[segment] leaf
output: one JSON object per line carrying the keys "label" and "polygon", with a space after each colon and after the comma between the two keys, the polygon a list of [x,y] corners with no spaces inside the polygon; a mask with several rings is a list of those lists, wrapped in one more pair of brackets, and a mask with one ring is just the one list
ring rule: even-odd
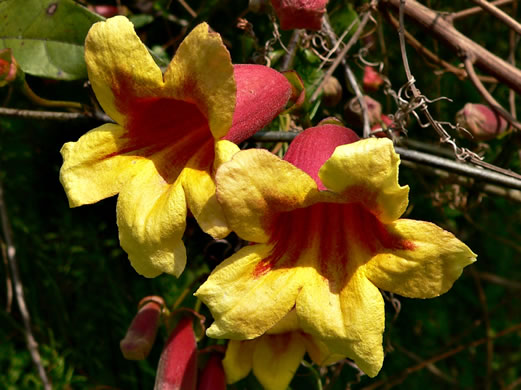
{"label": "leaf", "polygon": [[86,78],[87,74],[84,60],[83,47],[86,34],[93,23],[105,19],[100,16],[77,4],[71,0],[0,0],[0,48],[11,48],[17,61],[24,72],[36,76],[65,80],[72,80]]}

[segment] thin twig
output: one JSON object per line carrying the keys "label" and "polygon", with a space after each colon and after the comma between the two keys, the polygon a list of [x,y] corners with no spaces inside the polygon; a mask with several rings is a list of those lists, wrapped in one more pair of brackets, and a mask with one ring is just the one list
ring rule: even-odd
{"label": "thin twig", "polygon": [[365,26],[369,20],[371,15],[370,11],[367,11],[363,17],[357,29],[346,45],[342,49],[335,59],[332,65],[328,69],[323,78],[322,81],[316,89],[310,99],[312,101],[316,100],[325,82],[333,73],[340,64],[345,57],[347,53],[350,49],[358,40]]}
{"label": "thin twig", "polygon": [[89,121],[110,122],[114,122],[112,119],[102,112],[92,114],[63,112],[45,111],[41,111],[21,109],[0,107],[0,116],[13,117],[44,120],[67,121],[82,120]]}
{"label": "thin twig", "polygon": [[[516,61],[515,54],[518,42],[518,38],[513,30],[509,30],[509,52],[508,61],[512,66],[516,66]],[[517,119],[516,100],[516,95],[513,90],[509,89],[509,98],[510,112],[513,118]],[[513,2],[512,7],[511,14],[512,12],[512,17],[516,17],[517,11],[517,0]]]}
{"label": "thin twig", "polygon": [[516,281],[514,281],[498,276],[498,275],[485,272],[478,272],[478,274],[479,278],[486,281],[506,288],[520,290],[521,288],[521,283]]}
{"label": "thin twig", "polygon": [[507,14],[503,11],[492,4],[484,0],[473,0],[473,2],[477,4],[486,11],[498,19],[503,23],[507,25],[510,29],[514,30],[517,34],[521,34],[521,24]]}
{"label": "thin twig", "polygon": [[[467,17],[475,14],[480,13],[484,10],[482,7],[476,6],[478,7],[474,7],[470,8],[450,14],[447,18],[450,22],[454,22],[455,20]],[[495,7],[506,5],[512,2],[514,0],[497,0],[490,3],[494,5],[497,6]]]}
{"label": "thin twig", "polygon": [[280,71],[286,71],[292,68],[295,57],[298,47],[302,30],[296,28],[293,32],[287,47],[288,51],[284,56],[280,67]]}
{"label": "thin twig", "polygon": [[471,57],[464,60],[464,65],[470,80],[474,85],[483,98],[484,98],[489,106],[502,117],[510,124],[518,130],[521,130],[521,125],[507,110],[502,107],[488,91],[481,82],[477,76],[474,69]]}
{"label": "thin twig", "polygon": [[[435,64],[442,66],[445,70],[454,74],[460,79],[466,79],[467,75],[466,71],[462,68],[457,67],[446,61],[440,58],[435,54],[424,46],[411,34],[406,30],[404,30],[405,37],[409,45],[410,45],[417,51]],[[390,12],[385,12],[384,14],[387,19],[397,28],[399,27],[399,22],[394,18]],[[478,75],[483,82],[496,83],[498,82],[496,78],[489,76]]]}
{"label": "thin twig", "polygon": [[13,297],[13,292],[12,279],[9,270],[9,265],[7,253],[7,248],[1,236],[0,239],[0,248],[2,255],[4,266],[6,277],[6,307],[5,309],[7,313],[11,312]]}
{"label": "thin twig", "polygon": [[[361,108],[362,117],[363,121],[363,134],[364,138],[369,137],[371,133],[371,129],[369,119],[367,104],[363,95],[359,87],[358,83],[354,74],[351,68],[348,64],[346,59],[343,56],[342,61],[346,78],[349,83],[354,91],[358,101]],[[331,41],[335,47],[338,43],[336,35],[331,26],[329,22],[329,19],[326,14],[323,19],[323,26]]]}
{"label": "thin twig", "polygon": [[[390,378],[383,379],[373,383],[370,385],[363,388],[362,390],[373,390],[385,385],[389,387],[401,383],[411,374],[424,368],[428,365],[450,357],[470,348],[476,347],[485,343],[489,340],[489,338],[481,338],[465,345],[461,345],[453,349],[425,360],[413,366],[409,367],[403,371],[401,373]],[[519,323],[501,331],[490,337],[492,339],[496,339],[521,330],[521,323]]]}
{"label": "thin twig", "polygon": [[0,215],[3,233],[7,249],[7,253],[16,299],[24,324],[27,347],[41,379],[45,390],[50,390],[52,389],[45,370],[42,363],[38,349],[38,345],[31,331],[30,315],[25,302],[23,287],[20,277],[16,257],[16,250],[14,244],[6,207],[3,195],[3,186],[0,180]]}

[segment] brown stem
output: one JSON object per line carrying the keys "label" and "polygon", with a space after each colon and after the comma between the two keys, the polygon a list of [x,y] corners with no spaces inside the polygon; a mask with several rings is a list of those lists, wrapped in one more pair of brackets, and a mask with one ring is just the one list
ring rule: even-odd
{"label": "brown stem", "polygon": [[521,35],[521,26],[518,22],[503,11],[498,8],[492,4],[484,0],[473,0],[473,2],[477,4],[486,11],[488,12],[517,33]]}
{"label": "brown stem", "polygon": [[[439,13],[426,7],[414,0],[407,0],[403,7],[406,15],[413,20],[426,29],[428,33],[432,34],[442,41],[449,47],[465,58],[474,58],[476,66],[486,73],[491,75],[517,92],[521,94],[521,70],[515,67],[487,50],[461,33]],[[385,7],[391,7],[396,10],[400,8],[400,0],[386,0],[380,3]]]}
{"label": "brown stem", "polygon": [[[483,8],[478,6],[479,7],[474,7],[470,8],[450,14],[447,19],[452,23],[453,22],[458,19],[464,18],[481,12],[483,11]],[[497,0],[490,3],[494,5],[497,6],[495,7],[506,5],[512,2],[514,0]]]}

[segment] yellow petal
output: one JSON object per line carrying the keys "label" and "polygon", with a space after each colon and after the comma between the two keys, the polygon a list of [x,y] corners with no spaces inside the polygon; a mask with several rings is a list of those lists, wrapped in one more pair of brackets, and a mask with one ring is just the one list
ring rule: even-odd
{"label": "yellow petal", "polygon": [[284,161],[267,151],[258,149],[253,149],[237,152],[230,162],[223,164],[216,173],[217,189],[217,197],[223,208],[230,227],[243,239],[256,242],[265,242],[269,239],[266,230],[270,225],[274,216],[278,213],[311,204],[320,196],[315,181],[308,175],[288,162]]}
{"label": "yellow petal", "polygon": [[224,359],[223,360],[223,367],[225,372],[228,385],[234,383],[246,377],[252,369],[253,352],[257,343],[258,339],[243,341],[230,340],[228,343]]}
{"label": "yellow petal", "polygon": [[90,82],[100,104],[107,114],[119,124],[124,125],[125,121],[125,101],[131,100],[136,97],[157,96],[159,90],[163,85],[162,72],[153,60],[147,49],[136,34],[132,23],[126,18],[122,16],[116,16],[105,21],[96,23],[90,29],[85,41],[85,59]]}
{"label": "yellow petal", "polygon": [[197,291],[195,295],[201,299],[210,309],[215,321],[207,331],[208,336],[216,338],[245,339],[251,339],[259,336],[279,322],[292,308],[300,288],[299,274],[307,271],[303,269],[279,268],[266,273],[259,272],[259,264],[261,260],[267,257],[271,251],[271,246],[260,244],[245,247],[219,265]]}
{"label": "yellow petal", "polygon": [[140,169],[145,160],[141,156],[117,155],[119,151],[123,149],[128,141],[125,137],[126,132],[121,126],[112,124],[105,124],[84,134],[77,142],[66,143],[61,150],[64,162],[60,172],[60,180],[66,192],[71,207],[94,203],[100,200],[117,194],[123,185],[129,181]]}
{"label": "yellow petal", "polygon": [[323,165],[319,172],[319,176],[326,187],[333,191],[344,195],[345,201],[352,202],[360,202],[384,223],[392,222],[400,217],[407,207],[409,186],[398,185],[398,169],[400,158],[395,152],[392,143],[389,139],[382,139],[370,138],[337,147],[330,159]]}
{"label": "yellow petal", "polygon": [[410,249],[386,251],[375,256],[366,264],[366,276],[379,288],[407,297],[422,298],[429,298],[438,296],[449,290],[457,278],[461,275],[463,268],[476,260],[476,255],[463,243],[450,233],[431,223],[411,220],[402,219],[386,226],[387,230],[396,237],[400,237],[409,243]]}
{"label": "yellow petal", "polygon": [[167,89],[172,90],[175,98],[195,103],[199,109],[208,119],[210,129],[216,139],[225,135],[231,127],[236,98],[236,87],[230,55],[218,34],[209,32],[207,23],[201,23],[186,37],[179,47],[172,61],[166,71],[164,77]]}
{"label": "yellow petal", "polygon": [[335,354],[330,351],[325,344],[316,338],[308,334],[303,333],[303,337],[304,343],[306,347],[306,351],[314,363],[320,366],[326,366],[335,363],[346,358],[344,354]]}
{"label": "yellow petal", "polygon": [[230,161],[235,154],[241,150],[235,143],[225,140],[220,140],[215,143],[214,171],[216,170],[224,163]]}
{"label": "yellow petal", "polygon": [[185,267],[186,259],[185,247],[181,239],[185,229],[185,223],[187,210],[184,192],[180,180],[168,184],[158,172],[156,164],[153,160],[145,160],[146,164],[141,167],[139,174],[122,188],[117,202],[117,216],[121,246],[128,254],[132,265],[137,272],[147,277],[155,277],[163,272],[179,276]]}
{"label": "yellow petal", "polygon": [[290,332],[277,335],[265,335],[260,338],[257,343],[253,355],[253,370],[254,374],[262,385],[267,390],[285,390],[291,381],[305,353],[305,346],[302,337],[299,332]]}
{"label": "yellow petal", "polygon": [[341,290],[336,293],[331,291],[331,287],[328,283],[320,274],[316,273],[313,278],[309,278],[298,297],[296,305],[297,314],[303,331],[323,342],[332,353],[346,356],[354,360],[361,370],[371,377],[376,376],[383,363],[382,334],[384,330],[384,301],[379,291],[363,274],[362,269],[358,268],[347,281]]}
{"label": "yellow petal", "polygon": [[209,143],[203,146],[188,162],[187,165],[183,170],[181,181],[182,181],[188,206],[202,230],[216,238],[222,238],[230,233],[221,205],[217,201],[215,190],[215,183],[211,173],[214,154],[213,143]]}

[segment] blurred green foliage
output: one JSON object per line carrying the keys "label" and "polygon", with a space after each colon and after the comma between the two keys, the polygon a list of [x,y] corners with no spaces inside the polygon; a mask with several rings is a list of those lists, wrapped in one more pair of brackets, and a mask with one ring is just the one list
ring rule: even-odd
{"label": "blurred green foliage", "polygon": [[[146,280],[135,273],[118,244],[114,198],[71,210],[58,179],[61,144],[76,140],[97,124],[92,121],[59,122],[0,117],[0,176],[17,249],[17,256],[34,331],[45,367],[55,389],[152,389],[156,366],[166,332],[164,328],[148,360],[137,363],[124,360],[118,347],[142,297],[154,294],[163,296],[170,307],[185,290],[193,292],[203,277],[225,257],[223,249],[205,250],[212,240],[190,220],[185,237],[190,264],[179,280],[168,275]],[[404,166],[400,181],[411,186],[410,206],[406,217],[431,221],[456,234],[478,254],[478,262],[468,268],[447,295],[427,301],[388,296],[385,339],[386,361],[377,379],[357,378],[358,370],[346,362],[323,369],[302,364],[290,387],[294,389],[318,389],[319,377],[327,390],[360,389],[378,382],[401,389],[504,389],[521,378],[521,333],[517,331],[487,343],[483,340],[521,322],[519,295],[521,280],[521,215],[519,203],[497,196],[484,195],[476,186],[463,186]],[[196,18],[178,1],[156,0],[121,1],[143,40],[163,62],[172,56],[185,33],[204,19],[223,37],[235,62],[263,62],[268,55],[276,68],[285,52],[276,38],[271,43],[272,53],[263,53],[264,43],[274,38],[272,23],[266,13],[247,13],[248,1],[200,0],[189,2]],[[8,273],[4,266],[0,270],[1,285],[0,336],[0,389],[35,389],[42,388],[25,343],[23,325],[15,302],[7,302]],[[454,100],[430,105],[438,120],[453,122],[455,113],[466,103],[481,100],[471,83],[436,68],[409,47],[409,60],[419,88],[429,97],[447,96]],[[28,77],[28,82],[38,94],[48,98],[70,99],[88,103],[91,95],[83,85],[84,71],[79,72],[77,52],[58,52],[75,68],[58,76],[40,56],[32,57],[22,54],[31,65],[41,62],[43,71],[25,72],[46,78]],[[389,66],[384,70],[396,91],[405,81],[396,31],[377,15],[378,24],[360,41],[375,40],[365,59],[385,62]],[[457,28],[504,59],[508,54],[508,29],[483,12],[458,22]],[[487,160],[519,171],[518,142],[513,134],[481,146],[461,138],[460,144],[483,152]],[[352,96],[339,68],[334,74],[344,85],[342,104],[332,107],[308,103],[294,118],[297,123],[314,124],[330,115],[343,119],[343,106]],[[316,69],[322,60],[308,48],[299,48],[293,63],[308,88],[308,98],[323,70]],[[332,24],[338,36],[350,25],[363,1],[331,0],[329,6]],[[425,46],[454,65],[460,63],[455,54],[408,21],[407,27]],[[33,33],[49,46],[54,38],[45,34],[53,32],[58,43],[68,35],[57,27],[66,19],[58,13]],[[74,45],[81,45],[89,24],[100,18],[81,8],[82,22],[72,21]],[[5,88],[0,91],[2,106],[35,109],[20,93]],[[408,137],[425,142],[437,142],[434,132],[411,122]],[[429,1],[429,7],[449,12],[466,8],[468,1]],[[397,110],[390,99],[380,91],[370,95],[382,103],[386,114]],[[454,350],[459,352],[409,373],[406,369]],[[252,375],[232,387],[238,389],[261,389]],[[1,24],[0,43],[9,46],[12,24]],[[493,93],[506,107],[509,89],[497,84]],[[17,16],[16,26],[35,25],[27,10]],[[31,0],[32,10],[49,7],[51,1]],[[236,28],[238,18],[246,18],[254,31]],[[0,19],[9,6],[21,5],[10,0],[0,2]],[[80,2],[84,5],[117,5],[113,0]],[[362,68],[355,58],[350,58],[359,81],[362,77]],[[57,8],[78,7],[69,0],[59,0]],[[196,301],[189,293],[182,306],[194,307]],[[55,82],[47,78],[81,79],[75,82]],[[200,341],[200,348],[217,343],[206,338]],[[287,44],[292,33],[282,32],[280,39]],[[283,120],[275,120],[271,126],[275,131]],[[360,43],[350,53],[357,53]]]}

